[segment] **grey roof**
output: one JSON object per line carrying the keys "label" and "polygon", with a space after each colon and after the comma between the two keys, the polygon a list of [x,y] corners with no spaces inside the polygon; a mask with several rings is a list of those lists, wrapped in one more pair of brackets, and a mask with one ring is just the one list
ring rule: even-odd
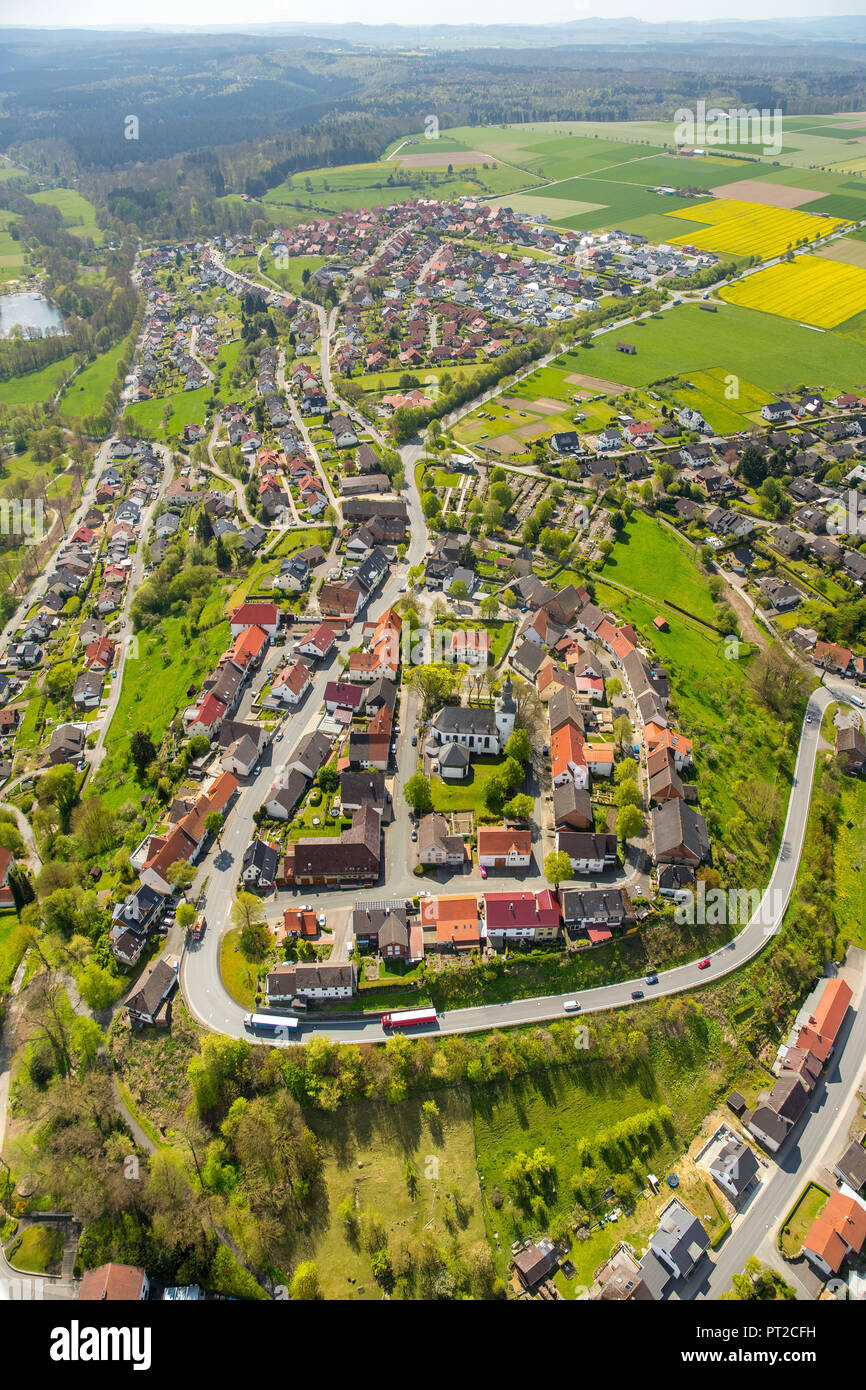
{"label": "grey roof", "polygon": [[570,781],[561,786],[553,788],[553,803],[554,819],[557,823],[565,819],[569,814],[575,814],[587,821],[590,826],[593,820],[590,791],[577,787]]}
{"label": "grey roof", "polygon": [[701,814],[695,811],[678,798],[654,808],[651,814],[654,857],[658,859],[682,845],[700,861],[709,858],[710,848],[706,822]]}
{"label": "grey roof", "polygon": [[151,965],[139,980],[136,988],[126,1001],[127,1008],[147,1016],[153,1016],[162,1001],[177,983],[177,971],[161,958]]}
{"label": "grey roof", "polygon": [[465,768],[470,761],[470,751],[452,741],[443,745],[438,753],[438,760],[440,767],[459,768]]}
{"label": "grey roof", "polygon": [[331,750],[331,740],[323,733],[319,731],[312,731],[300,740],[292,760],[292,766],[297,767],[301,761],[315,773],[324,764]]}
{"label": "grey roof", "polygon": [[445,737],[460,735],[497,735],[496,713],[492,708],[477,708],[462,706],[445,705],[438,711],[431,723],[431,727]]}
{"label": "grey roof", "polygon": [[661,1216],[659,1226],[650,1239],[650,1246],[658,1254],[666,1254],[681,1273],[688,1273],[709,1245],[709,1236],[698,1219],[676,1197],[665,1209]]}
{"label": "grey roof", "polygon": [[835,1165],[836,1170],[853,1189],[857,1191],[866,1184],[866,1150],[860,1142],[852,1141]]}
{"label": "grey roof", "polygon": [[733,1187],[739,1198],[757,1174],[759,1170],[758,1160],[753,1150],[738,1139],[726,1141],[710,1164],[710,1172],[717,1177],[724,1177],[728,1185]]}
{"label": "grey roof", "polygon": [[652,1299],[661,1300],[665,1288],[671,1277],[670,1272],[660,1261],[651,1247],[641,1260],[640,1265],[641,1278]]}

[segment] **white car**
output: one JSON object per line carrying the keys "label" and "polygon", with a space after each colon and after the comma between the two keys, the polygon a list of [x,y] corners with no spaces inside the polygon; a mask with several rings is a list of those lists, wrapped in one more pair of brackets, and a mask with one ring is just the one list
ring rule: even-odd
{"label": "white car", "polygon": [[579,1011],[581,1007],[579,1001],[573,999],[564,1001],[563,1006],[564,1011],[569,1012]]}
{"label": "white car", "polygon": [[421,890],[418,895],[419,899],[422,898],[427,898],[431,896],[430,890]]}
{"label": "white car", "polygon": [[307,903],[302,905],[298,910],[304,912],[308,912],[313,911],[313,904]]}
{"label": "white car", "polygon": [[317,922],[319,927],[325,927],[326,923],[326,913],[320,913],[317,918]]}

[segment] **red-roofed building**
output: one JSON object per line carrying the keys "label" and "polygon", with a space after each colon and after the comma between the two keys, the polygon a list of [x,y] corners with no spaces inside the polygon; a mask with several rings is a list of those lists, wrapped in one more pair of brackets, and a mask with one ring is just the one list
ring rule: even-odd
{"label": "red-roofed building", "polygon": [[676,771],[681,771],[683,767],[692,763],[692,741],[681,734],[660,726],[653,722],[648,722],[644,727],[644,737],[648,751],[653,752],[660,748],[669,748],[674,753]]}
{"label": "red-roofed building", "polygon": [[233,610],[230,615],[231,633],[234,638],[240,635],[245,628],[257,626],[265,631],[271,638],[275,637],[279,628],[280,618],[280,611],[275,604],[267,602],[259,603],[246,603]]}
{"label": "red-roofed building", "polygon": [[204,698],[186,725],[186,730],[190,737],[203,734],[212,740],[217,736],[227,712],[227,705],[212,693],[208,693]]}
{"label": "red-roofed building", "polygon": [[532,854],[531,843],[531,832],[529,828],[479,827],[477,835],[477,843],[479,864],[486,868],[509,869],[529,868]]}
{"label": "red-roofed building", "polygon": [[827,1276],[838,1273],[847,1256],[860,1253],[866,1241],[866,1203],[854,1196],[846,1195],[840,1191],[835,1191],[830,1194],[823,1210],[813,1223],[803,1240],[803,1251],[812,1264]]}
{"label": "red-roofed building", "polygon": [[109,670],[112,666],[115,650],[114,644],[106,636],[86,647],[86,661],[88,669],[92,672],[104,672]]}
{"label": "red-roofed building", "polygon": [[558,938],[561,928],[561,913],[558,901],[549,889],[536,894],[529,892],[483,894],[488,941],[496,947],[512,941],[534,942],[554,940]]}
{"label": "red-roofed building", "polygon": [[306,637],[296,643],[295,650],[300,653],[320,659],[329,653],[335,643],[335,632],[327,623],[320,623],[309,632]]}
{"label": "red-roofed building", "polygon": [[143,1301],[148,1297],[149,1282],[144,1269],[126,1265],[108,1263],[87,1271],[82,1276],[78,1294],[78,1301]]}
{"label": "red-roofed building", "polygon": [[268,634],[259,626],[254,625],[245,629],[237,636],[233,645],[228,654],[228,658],[243,669],[254,668],[260,664],[269,644]]}
{"label": "red-roofed building", "polygon": [[813,1014],[799,1031],[796,1046],[811,1052],[823,1062],[832,1054],[839,1029],[853,996],[850,986],[838,976],[827,982]]}
{"label": "red-roofed building", "polygon": [[553,786],[562,786],[569,782],[579,789],[586,789],[589,784],[589,771],[584,753],[585,741],[582,732],[571,723],[565,723],[551,735],[551,761]]}

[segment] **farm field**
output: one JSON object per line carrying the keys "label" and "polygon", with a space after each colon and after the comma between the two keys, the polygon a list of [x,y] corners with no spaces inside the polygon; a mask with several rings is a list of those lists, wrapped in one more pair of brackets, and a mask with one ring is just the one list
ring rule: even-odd
{"label": "farm field", "polygon": [[721,290],[720,295],[725,301],[775,315],[808,323],[816,327],[830,329],[837,327],[866,309],[866,266],[811,256],[799,256],[792,262],[775,265]]}
{"label": "farm field", "polygon": [[474,167],[475,172],[457,169],[450,175],[444,167],[406,169],[393,162],[352,165],[311,171],[284,182],[267,192],[261,202],[278,215],[281,208],[298,212],[311,208],[326,212],[348,209],[360,209],[407,201],[426,196],[445,198],[507,192],[525,184],[525,176],[515,170],[489,167],[483,170],[480,160]]}
{"label": "farm field", "polygon": [[760,408],[774,399],[773,395],[732,374],[718,369],[689,373],[689,380],[694,390],[680,389],[671,392],[671,399],[681,406],[689,406],[697,410],[718,433],[739,431],[751,424],[760,422]]}
{"label": "farm field", "polygon": [[594,338],[592,348],[575,350],[569,355],[573,369],[633,386],[646,386],[667,377],[711,369],[733,373],[760,389],[780,394],[792,390],[800,383],[817,383],[829,391],[853,389],[866,381],[866,367],[860,347],[839,334],[825,333],[820,339],[820,357],[816,359],[816,332],[793,321],[722,301],[716,314],[703,313],[695,304],[683,304],[628,326],[627,338],[638,346],[634,357],[616,352],[617,332],[610,332]]}
{"label": "farm field", "polygon": [[757,255],[766,258],[784,253],[787,248],[803,239],[811,241],[840,229],[845,224],[841,219],[820,217],[808,212],[765,206],[733,199],[721,199],[677,213],[678,217],[704,225],[693,233],[674,237],[673,244],[688,244],[720,254],[743,256]]}
{"label": "farm field", "polygon": [[9,231],[9,227],[15,220],[14,214],[0,209],[0,282],[8,280],[18,279],[21,275],[25,265],[25,256],[20,242],[13,239]]}

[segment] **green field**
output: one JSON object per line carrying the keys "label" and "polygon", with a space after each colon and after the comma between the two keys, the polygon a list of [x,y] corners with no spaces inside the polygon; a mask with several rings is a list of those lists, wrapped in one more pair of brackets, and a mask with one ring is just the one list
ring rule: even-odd
{"label": "green field", "polygon": [[228,622],[221,622],[191,638],[185,630],[186,624],[181,618],[165,618],[159,631],[138,633],[138,659],[128,658],[125,665],[122,692],[105,741],[106,756],[98,774],[103,799],[112,807],[120,806],[136,794],[137,784],[130,781],[129,744],[132,733],[138,729],[147,729],[157,744],[174,715],[188,703],[187,688],[193,685],[197,688],[204,674],[211,669],[228,644],[230,633]]}
{"label": "green field", "polygon": [[263,254],[261,260],[262,271],[284,288],[297,295],[302,295],[305,283],[303,278],[305,270],[312,274],[326,264],[326,258],[317,256],[299,256],[290,258],[284,267],[276,265],[272,256],[268,254]]}
{"label": "green field", "polygon": [[261,200],[271,214],[285,212],[286,217],[309,210],[324,212],[361,209],[409,201],[421,197],[450,198],[507,192],[523,185],[525,178],[516,171],[500,167],[483,169],[478,160],[475,176],[458,168],[450,176],[445,166],[434,168],[404,168],[393,162],[352,165],[316,170],[297,175],[268,191]]}
{"label": "green field", "polygon": [[102,412],[105,395],[115,378],[119,363],[128,344],[123,340],[97,358],[80,372],[71,383],[61,399],[61,408],[64,413],[79,419],[97,415]]}
{"label": "green field", "polygon": [[4,210],[0,210],[0,282],[19,278],[25,265],[25,257],[21,242],[14,240],[9,231],[9,227],[15,220],[15,214]]}
{"label": "green field", "polygon": [[669,710],[672,724],[695,741],[695,778],[699,792],[699,808],[708,821],[711,839],[736,852],[736,866],[727,870],[737,886],[762,881],[770,869],[779,832],[763,833],[754,825],[747,787],[750,778],[777,790],[783,811],[789,793],[793,754],[777,716],[757,702],[748,674],[748,650],[743,644],[741,659],[727,659],[726,639],[715,639],[699,627],[666,609],[669,631],[660,633],[651,626],[659,608],[649,600],[623,595],[599,580],[596,584],[596,600],[600,607],[612,610],[622,622],[630,622],[656,652],[669,673],[673,694]]}
{"label": "green field", "polygon": [[71,355],[48,365],[40,370],[0,382],[0,402],[11,405],[33,405],[53,398],[64,379],[70,375],[74,368],[74,361]]}
{"label": "green field", "polygon": [[[820,334],[786,320],[729,304],[720,304],[716,314],[707,314],[693,304],[681,304],[620,331],[614,330],[595,338],[591,347],[571,351],[571,370],[640,387],[670,377],[711,370],[726,375],[731,373],[760,390],[783,394],[801,384],[819,385],[828,392],[857,388],[866,383],[866,370],[861,346],[831,331]],[[615,343],[624,340],[637,345],[635,356],[616,352]]]}
{"label": "green field", "polygon": [[63,220],[63,224],[73,235],[91,238],[96,246],[103,242],[103,233],[96,223],[94,205],[73,189],[55,188],[30,195],[34,201],[54,205],[60,210]]}
{"label": "green field", "polygon": [[251,1010],[255,1009],[255,995],[260,967],[256,963],[249,961],[240,948],[241,928],[233,928],[225,934],[220,943],[220,975],[223,983],[230,996],[245,1009]]}
{"label": "green field", "polygon": [[28,930],[20,924],[17,914],[13,912],[5,912],[0,917],[0,992],[8,989],[28,942]]}
{"label": "green field", "polygon": [[435,776],[430,779],[433,807],[436,812],[464,811],[473,810],[480,821],[492,821],[497,820],[485,809],[484,796],[486,784],[502,765],[502,758],[473,757],[471,765],[471,774],[465,782],[446,782]]}
{"label": "green field", "polygon": [[715,614],[706,576],[699,568],[696,553],[661,523],[636,511],[618,539],[603,568],[602,575],[657,600],[671,600],[697,617],[713,623]]}
{"label": "green field", "polygon": [[794,1208],[789,1212],[779,1233],[779,1248],[788,1259],[795,1259],[801,1252],[803,1241],[813,1222],[820,1214],[827,1202],[828,1191],[811,1181],[800,1196]]}
{"label": "green field", "polygon": [[841,777],[841,814],[834,855],[834,904],[839,927],[857,946],[866,947],[866,876],[862,868],[866,855],[866,783],[859,778]]}
{"label": "green field", "polygon": [[[373,1211],[381,1216],[389,1252],[429,1231],[440,1246],[453,1250],[456,1257],[485,1238],[476,1165],[471,1105],[465,1087],[435,1093],[439,1114],[431,1121],[422,1111],[425,1094],[414,1093],[398,1107],[376,1101],[345,1106],[330,1116],[317,1109],[304,1115],[322,1145],[327,1203],[323,1219],[314,1223],[305,1237],[301,1258],[314,1258],[317,1264],[325,1299],[381,1301],[382,1291],[370,1273],[370,1257],[348,1235],[337,1210],[347,1197],[358,1212]],[[410,1161],[417,1175],[414,1188],[407,1178],[406,1166]]]}

